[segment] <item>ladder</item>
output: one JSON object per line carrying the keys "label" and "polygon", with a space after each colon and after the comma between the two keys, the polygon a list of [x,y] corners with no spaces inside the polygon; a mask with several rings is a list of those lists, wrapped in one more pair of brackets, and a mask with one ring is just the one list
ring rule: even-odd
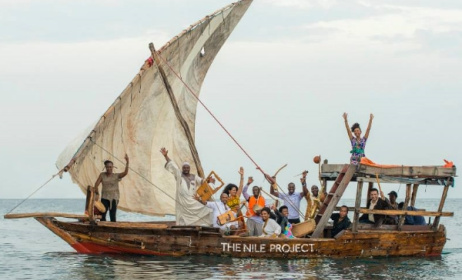
{"label": "ladder", "polygon": [[330,191],[324,200],[323,204],[315,218],[316,224],[316,228],[311,237],[314,238],[319,238],[322,234],[326,225],[329,220],[331,215],[356,171],[356,165],[348,164],[343,167]]}

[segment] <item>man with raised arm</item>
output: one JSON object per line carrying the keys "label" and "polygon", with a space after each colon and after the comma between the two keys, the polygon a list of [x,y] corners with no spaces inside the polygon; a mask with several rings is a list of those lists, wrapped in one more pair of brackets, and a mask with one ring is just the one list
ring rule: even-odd
{"label": "man with raised arm", "polygon": [[280,193],[276,188],[276,184],[271,184],[270,193],[275,196],[283,200],[285,206],[287,206],[289,214],[288,219],[289,223],[293,224],[300,223],[300,203],[302,199],[308,192],[305,181],[306,179],[306,175],[305,171],[302,183],[303,192],[295,192],[295,184],[291,182],[288,185],[288,193]]}
{"label": "man with raised arm", "polygon": [[253,179],[249,178],[248,183],[244,187],[242,194],[248,202],[248,209],[246,215],[248,217],[247,222],[247,226],[248,232],[250,236],[261,236],[264,222],[260,215],[261,211],[265,206],[265,200],[263,196],[261,196],[261,191],[258,186],[254,186],[252,189],[253,196],[251,196],[247,193],[249,186],[253,181]]}
{"label": "man with raised arm", "polygon": [[211,210],[203,205],[194,198],[196,194],[198,187],[203,183],[203,179],[196,175],[190,173],[190,164],[186,162],[183,163],[181,171],[173,161],[168,157],[168,152],[164,147],[160,151],[166,160],[165,168],[174,175],[176,182],[176,225],[192,225],[211,226]]}
{"label": "man with raised arm", "polygon": [[[372,188],[369,193],[369,199],[367,203],[367,208],[371,210],[388,210],[392,209],[392,208],[388,200],[385,196],[381,190],[379,197],[379,192],[376,188]],[[359,223],[366,223],[375,224],[376,227],[380,227],[383,224],[396,224],[395,219],[389,216],[378,214],[363,214],[359,219]]]}

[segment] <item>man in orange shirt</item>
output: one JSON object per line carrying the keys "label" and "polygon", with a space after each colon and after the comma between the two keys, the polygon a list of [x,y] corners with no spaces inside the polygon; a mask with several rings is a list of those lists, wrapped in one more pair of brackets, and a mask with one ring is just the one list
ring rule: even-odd
{"label": "man in orange shirt", "polygon": [[253,192],[253,196],[249,196],[247,192],[249,185],[245,185],[243,190],[243,194],[245,198],[248,202],[248,209],[246,215],[248,217],[247,222],[247,227],[249,232],[249,236],[258,236],[262,235],[263,220],[260,216],[260,212],[265,206],[265,200],[263,196],[261,196],[260,188],[258,186],[254,186],[252,190]]}

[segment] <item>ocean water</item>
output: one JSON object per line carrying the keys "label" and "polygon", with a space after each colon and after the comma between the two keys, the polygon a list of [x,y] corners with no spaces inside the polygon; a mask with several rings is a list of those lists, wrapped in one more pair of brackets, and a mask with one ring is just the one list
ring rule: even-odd
{"label": "ocean water", "polygon": [[[442,218],[441,222],[446,226],[448,240],[441,257],[397,258],[343,258],[339,259],[329,258],[299,260],[235,258],[228,258],[204,256],[189,256],[177,258],[123,255],[86,255],[76,253],[69,245],[33,219],[4,220],[2,216],[21,200],[0,200],[0,279],[163,279],[397,279],[462,279],[462,238],[460,208],[462,199],[447,199],[444,210],[454,212],[454,218]],[[14,212],[40,212],[45,211],[82,213],[84,199],[69,199],[63,200],[37,199],[27,201]],[[154,220],[156,218],[118,211],[118,220]],[[440,200],[420,200],[417,207],[436,211]],[[342,200],[342,204],[353,205],[353,200]]]}

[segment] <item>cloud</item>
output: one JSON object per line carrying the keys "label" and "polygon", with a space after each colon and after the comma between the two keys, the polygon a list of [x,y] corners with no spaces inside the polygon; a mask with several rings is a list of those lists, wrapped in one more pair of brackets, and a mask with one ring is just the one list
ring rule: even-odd
{"label": "cloud", "polygon": [[328,9],[334,6],[340,2],[341,1],[333,0],[283,0],[285,1],[277,0],[263,0],[262,2],[273,5],[281,7],[285,7],[301,9],[307,9],[315,7],[319,7],[324,9]]}

